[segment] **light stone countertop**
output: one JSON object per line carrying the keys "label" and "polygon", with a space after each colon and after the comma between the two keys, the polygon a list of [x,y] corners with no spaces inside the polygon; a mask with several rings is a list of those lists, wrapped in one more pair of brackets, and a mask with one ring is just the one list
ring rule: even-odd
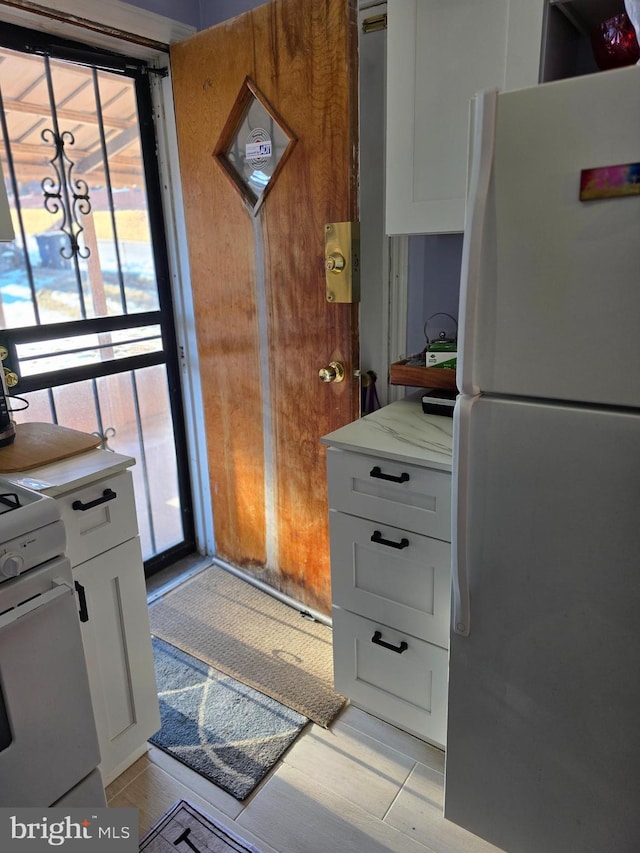
{"label": "light stone countertop", "polygon": [[321,438],[321,443],[340,449],[364,453],[450,472],[452,467],[452,438],[453,420],[449,417],[424,414],[420,400],[405,399],[390,404]]}
{"label": "light stone countertop", "polygon": [[84,486],[123,471],[135,464],[135,459],[106,450],[95,449],[26,471],[1,474],[2,479],[27,487],[53,497]]}

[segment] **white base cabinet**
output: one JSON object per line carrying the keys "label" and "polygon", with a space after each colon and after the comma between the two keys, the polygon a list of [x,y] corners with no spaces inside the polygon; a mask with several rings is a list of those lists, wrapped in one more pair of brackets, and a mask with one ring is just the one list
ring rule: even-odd
{"label": "white base cabinet", "polygon": [[82,635],[101,755],[101,771],[106,785],[118,776],[146,747],[146,740],[160,728],[157,693],[151,650],[144,574],[131,568],[143,565],[138,536],[73,568],[74,579],[84,590],[89,620],[82,624]]}
{"label": "white base cabinet", "polygon": [[134,463],[131,458],[97,450],[28,472],[24,476],[58,501],[66,531],[66,553],[70,560],[81,612],[81,629],[101,756],[100,770],[104,784],[108,785],[147,749],[147,739],[161,728],[148,614],[143,563],[138,532],[132,476],[127,467]]}
{"label": "white base cabinet", "polygon": [[331,448],[327,451],[333,611],[334,678],[336,689],[358,706],[439,747],[446,746],[447,673],[450,608],[450,473],[396,460]]}
{"label": "white base cabinet", "polygon": [[148,738],[161,727],[153,660],[142,556],[138,534],[132,478],[130,471],[123,471],[58,496],[67,533],[67,550],[80,599],[86,602],[88,620],[81,623],[83,640],[101,755],[100,769],[106,786],[144,751]]}

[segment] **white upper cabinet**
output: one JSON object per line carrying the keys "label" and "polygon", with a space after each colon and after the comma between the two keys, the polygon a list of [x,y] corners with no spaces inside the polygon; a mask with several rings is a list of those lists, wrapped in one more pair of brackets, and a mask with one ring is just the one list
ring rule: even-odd
{"label": "white upper cabinet", "polygon": [[390,235],[461,232],[464,228],[464,218],[469,129],[469,103],[474,94],[486,88],[511,89],[537,84],[539,78],[540,56],[545,0],[388,0],[387,64],[386,232]]}

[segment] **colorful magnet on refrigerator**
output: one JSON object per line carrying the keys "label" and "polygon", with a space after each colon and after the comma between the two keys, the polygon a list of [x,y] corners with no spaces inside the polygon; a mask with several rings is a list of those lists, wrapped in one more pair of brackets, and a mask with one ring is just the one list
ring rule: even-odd
{"label": "colorful magnet on refrigerator", "polygon": [[580,200],[585,201],[633,195],[640,195],[640,163],[625,164],[581,170],[580,193]]}

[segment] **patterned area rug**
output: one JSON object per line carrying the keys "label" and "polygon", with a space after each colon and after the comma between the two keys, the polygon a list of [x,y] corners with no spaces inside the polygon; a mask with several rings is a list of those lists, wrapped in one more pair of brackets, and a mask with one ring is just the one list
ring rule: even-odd
{"label": "patterned area rug", "polygon": [[332,628],[304,616],[298,611],[221,568],[211,566],[166,595],[149,609],[152,633],[188,653],[295,710],[324,727],[328,727],[346,700],[333,687]]}
{"label": "patterned area rug", "polygon": [[159,639],[152,638],[161,717],[161,730],[150,739],[152,743],[213,782],[240,800],[244,799],[267,773],[308,722],[307,718]]}
{"label": "patterned area rug", "polygon": [[260,853],[259,849],[252,844],[241,839],[229,829],[218,824],[212,817],[205,815],[187,802],[183,800],[176,803],[151,829],[140,842],[139,849],[145,853],[170,853],[177,850],[192,850],[198,853]]}

